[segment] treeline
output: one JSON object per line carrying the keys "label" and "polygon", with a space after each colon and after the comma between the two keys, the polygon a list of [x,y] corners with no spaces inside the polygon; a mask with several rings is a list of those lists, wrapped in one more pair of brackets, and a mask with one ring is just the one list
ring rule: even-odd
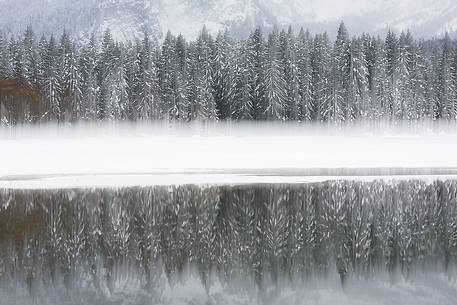
{"label": "treeline", "polygon": [[417,40],[408,32],[397,35],[390,31],[384,39],[366,34],[352,38],[342,23],[335,42],[331,42],[326,33],[313,35],[303,29],[296,35],[290,28],[287,32],[276,28],[266,35],[258,28],[245,40],[234,40],[227,34],[220,34],[213,38],[204,27],[197,40],[188,42],[182,35],[175,37],[169,32],[161,45],[153,44],[146,34],[143,41],[115,42],[108,29],[99,44],[94,37],[86,44],[73,41],[65,31],[59,40],[53,36],[36,38],[30,26],[21,37],[0,37],[0,79],[12,79],[30,84],[41,92],[44,108],[41,120],[71,121],[100,119],[133,120],[177,120],[181,121],[200,120],[287,120],[333,122],[380,119],[399,120],[440,119],[454,120],[457,116],[457,53],[453,42],[447,34],[443,39]]}
{"label": "treeline", "polygon": [[299,185],[215,187],[182,186],[92,190],[18,191],[3,190],[0,195],[0,283],[19,283],[29,285],[32,293],[34,283],[64,283],[70,292],[75,285],[91,286],[99,290],[116,291],[116,285],[123,285],[124,281],[152,289],[161,289],[163,281],[173,285],[185,276],[188,266],[194,267],[203,284],[209,289],[216,275],[223,284],[249,283],[262,289],[278,285],[282,280],[303,281],[331,274],[339,275],[343,284],[353,276],[365,279],[381,277],[388,273],[392,277],[414,278],[416,271],[446,272],[451,277],[457,260],[457,184],[453,181],[429,183],[414,181],[385,183],[380,181],[370,182],[333,181],[324,183]]}

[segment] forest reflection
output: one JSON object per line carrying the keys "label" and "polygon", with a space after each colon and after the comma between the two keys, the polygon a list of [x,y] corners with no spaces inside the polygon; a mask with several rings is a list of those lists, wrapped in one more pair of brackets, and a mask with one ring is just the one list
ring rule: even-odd
{"label": "forest reflection", "polygon": [[167,186],[109,189],[55,190],[1,190],[0,195],[0,281],[3,292],[21,285],[33,296],[38,287],[58,284],[70,290],[76,287],[90,287],[97,293],[113,294],[123,282],[138,286],[145,291],[161,290],[164,282],[172,287],[193,273],[207,290],[216,281],[227,285],[238,283],[261,290],[277,287],[284,281],[301,281],[328,276],[337,276],[343,286],[353,278],[371,279],[382,273],[391,278],[413,279],[418,270],[434,270],[452,275],[457,254],[457,181],[437,181],[433,183],[412,180],[408,181],[373,181],[369,182],[339,181],[293,185],[205,186]]}

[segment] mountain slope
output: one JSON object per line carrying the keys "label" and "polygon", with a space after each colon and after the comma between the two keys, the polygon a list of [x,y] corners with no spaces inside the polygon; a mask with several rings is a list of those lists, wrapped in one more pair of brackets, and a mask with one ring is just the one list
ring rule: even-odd
{"label": "mountain slope", "polygon": [[78,36],[86,37],[93,32],[100,34],[107,28],[111,29],[115,38],[122,40],[140,38],[145,31],[159,38],[168,30],[177,33],[182,33],[189,38],[194,38],[205,23],[212,33],[229,28],[237,34],[244,34],[255,26],[270,27],[274,24],[285,25],[304,26],[313,30],[334,32],[338,23],[343,19],[353,33],[367,32],[380,33],[390,28],[400,31],[409,28],[418,36],[428,36],[440,34],[447,30],[452,31],[457,30],[457,3],[453,0],[238,0],[13,0],[0,0],[0,11],[3,16],[0,20],[0,30],[10,32],[22,31],[28,24],[32,24],[36,32],[59,32],[64,28]]}

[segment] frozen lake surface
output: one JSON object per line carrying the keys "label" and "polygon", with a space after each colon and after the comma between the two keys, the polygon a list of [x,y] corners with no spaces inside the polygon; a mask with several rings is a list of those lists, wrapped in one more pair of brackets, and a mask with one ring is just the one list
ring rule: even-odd
{"label": "frozen lake surface", "polygon": [[214,125],[200,125],[196,124],[172,126],[168,125],[102,125],[52,126],[6,129],[0,131],[0,187],[33,188],[52,187],[123,186],[164,184],[209,183],[223,184],[238,183],[292,183],[330,179],[334,177],[357,177],[430,176],[453,177],[457,172],[457,136],[456,127],[425,124],[412,127],[393,127],[387,124],[341,128],[287,124],[221,124]]}

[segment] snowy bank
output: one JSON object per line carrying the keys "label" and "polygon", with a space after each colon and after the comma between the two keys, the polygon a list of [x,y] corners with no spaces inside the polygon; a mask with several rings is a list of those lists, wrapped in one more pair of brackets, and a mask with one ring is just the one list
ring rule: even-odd
{"label": "snowy bank", "polygon": [[[47,126],[0,130],[0,174],[1,186],[11,185],[11,181],[54,179],[58,176],[64,185],[70,176],[75,180],[106,179],[117,180],[135,176],[134,180],[150,181],[159,183],[152,178],[160,174],[173,174],[164,178],[162,184],[170,184],[169,178],[183,179],[188,183],[195,178],[201,182],[231,182],[222,177],[230,173],[232,182],[252,182],[253,176],[261,182],[290,181],[306,181],[303,176],[361,176],[436,175],[453,176],[457,171],[457,134],[455,125],[451,128],[429,124],[413,128],[384,125],[351,127],[341,129],[312,125],[276,124],[220,124],[214,125],[194,124],[174,126],[164,124],[108,125]],[[208,173],[221,175],[201,178]],[[182,174],[201,174],[191,176]]]}

